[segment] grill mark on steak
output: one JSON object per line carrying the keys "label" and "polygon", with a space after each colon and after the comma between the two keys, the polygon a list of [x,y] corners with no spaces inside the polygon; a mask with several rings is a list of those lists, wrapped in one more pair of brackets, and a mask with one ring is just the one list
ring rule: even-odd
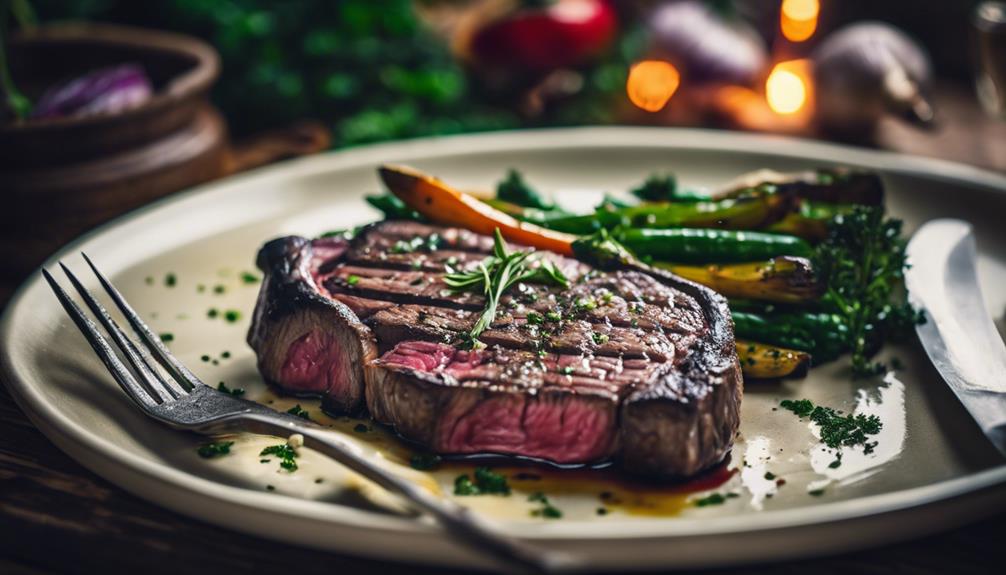
{"label": "grill mark on steak", "polygon": [[[728,450],[739,421],[741,383],[729,316],[724,299],[707,289],[664,272],[629,264],[604,273],[556,254],[546,254],[575,281],[569,289],[529,283],[504,296],[494,323],[480,338],[489,348],[475,352],[459,351],[449,344],[468,332],[484,306],[481,295],[471,292],[453,293],[443,282],[444,266],[472,267],[492,250],[492,238],[413,222],[385,222],[366,227],[352,242],[290,238],[271,242],[260,252],[259,265],[266,274],[249,337],[265,379],[295,391],[322,393],[328,409],[350,413],[365,408],[375,420],[393,426],[401,435],[442,453],[499,453],[536,457],[563,463],[596,463],[611,458],[630,471],[664,477],[689,475],[719,461]],[[417,237],[413,251],[387,252]],[[549,310],[560,314],[562,322],[541,321]],[[429,250],[431,234],[439,237],[434,250]],[[535,331],[549,330],[547,339]]]}

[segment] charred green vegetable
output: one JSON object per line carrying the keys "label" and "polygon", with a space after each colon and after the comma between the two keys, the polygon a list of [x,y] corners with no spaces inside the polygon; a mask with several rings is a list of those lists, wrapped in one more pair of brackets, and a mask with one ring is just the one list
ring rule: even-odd
{"label": "charred green vegetable", "polygon": [[750,340],[811,353],[816,362],[833,360],[849,349],[849,330],[842,317],[836,314],[801,312],[791,312],[764,314],[752,313],[731,308],[736,336],[740,339]]}
{"label": "charred green vegetable", "polygon": [[794,235],[816,243],[827,238],[829,224],[835,216],[851,212],[855,206],[851,204],[834,204],[818,202],[802,201],[798,210],[787,214],[784,218],[767,228],[770,232]]}
{"label": "charred green vegetable", "polygon": [[786,303],[803,303],[816,300],[823,293],[824,288],[817,280],[810,261],[805,258],[782,256],[765,261],[731,264],[685,265],[656,262],[655,266],[709,287],[729,298],[739,298]]}
{"label": "charred green vegetable", "polygon": [[768,170],[761,170],[742,177],[740,183],[718,193],[716,197],[735,197],[744,193],[752,187],[766,184],[775,186],[778,192],[817,202],[874,205],[882,204],[884,195],[883,184],[877,173],[843,168],[820,168],[804,172],[790,173],[780,173]]}
{"label": "charred green vegetable", "polygon": [[638,256],[647,256],[653,259],[685,263],[708,263],[747,262],[770,259],[779,256],[811,257],[813,251],[809,244],[802,239],[790,236],[757,232],[705,229],[678,228],[674,229],[630,229],[616,230],[613,236]]}

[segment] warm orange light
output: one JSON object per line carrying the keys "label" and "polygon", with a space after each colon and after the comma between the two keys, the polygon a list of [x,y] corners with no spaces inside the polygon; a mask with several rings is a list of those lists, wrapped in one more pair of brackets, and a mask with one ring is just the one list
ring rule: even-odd
{"label": "warm orange light", "polygon": [[802,42],[810,38],[816,32],[820,7],[819,0],[783,0],[780,13],[780,24],[782,33],[785,38],[793,42]]}
{"label": "warm orange light", "polygon": [[804,109],[810,97],[811,86],[809,64],[808,60],[794,60],[777,64],[767,78],[765,89],[767,102],[772,110],[779,114],[786,115],[794,114]]}
{"label": "warm orange light", "polygon": [[668,62],[655,60],[647,60],[636,63],[630,70],[626,88],[629,99],[637,106],[649,112],[657,112],[663,108],[678,88],[680,81],[680,76],[677,70]]}

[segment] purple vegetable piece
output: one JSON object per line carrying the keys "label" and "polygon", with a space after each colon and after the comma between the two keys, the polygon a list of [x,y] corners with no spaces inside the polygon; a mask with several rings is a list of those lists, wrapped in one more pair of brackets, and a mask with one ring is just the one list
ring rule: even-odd
{"label": "purple vegetable piece", "polygon": [[719,83],[752,85],[766,67],[768,58],[763,40],[749,26],[739,21],[726,21],[708,8],[705,4],[695,1],[665,2],[651,13],[648,24],[655,46],[661,54],[670,60],[692,84]]}
{"label": "purple vegetable piece", "polygon": [[36,119],[75,116],[85,116],[115,113],[141,105],[152,97],[153,89],[150,81],[142,67],[135,64],[125,64],[117,66],[95,70],[84,75],[53,86],[44,93],[35,106],[31,117]]}

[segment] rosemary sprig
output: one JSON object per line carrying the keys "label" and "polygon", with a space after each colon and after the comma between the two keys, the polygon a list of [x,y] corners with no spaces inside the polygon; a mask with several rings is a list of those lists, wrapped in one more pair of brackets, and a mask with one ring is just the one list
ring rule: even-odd
{"label": "rosemary sprig", "polygon": [[445,276],[444,282],[452,291],[482,291],[486,301],[483,312],[466,338],[466,344],[474,348],[485,347],[477,339],[491,324],[495,318],[499,301],[509,288],[520,282],[551,283],[565,287],[569,287],[569,281],[551,261],[541,258],[531,250],[509,252],[499,229],[496,227],[494,234],[494,254],[481,262],[475,269],[467,271],[453,271]]}

